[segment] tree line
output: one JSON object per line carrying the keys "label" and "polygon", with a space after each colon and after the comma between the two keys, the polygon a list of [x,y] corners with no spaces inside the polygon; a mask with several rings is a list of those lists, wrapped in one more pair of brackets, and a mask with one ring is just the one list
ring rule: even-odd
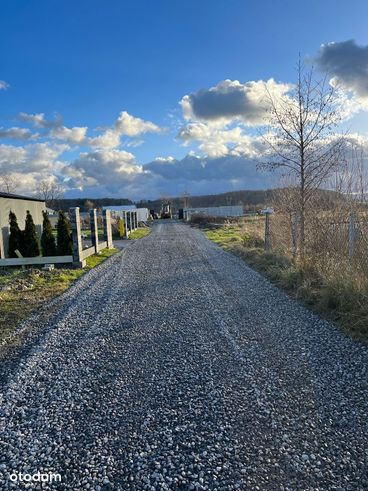
{"label": "tree line", "polygon": [[24,257],[36,257],[41,255],[45,256],[68,255],[72,255],[73,248],[72,243],[72,237],[70,224],[65,212],[59,211],[57,226],[57,234],[55,239],[47,211],[43,211],[43,225],[40,239],[37,234],[35,225],[31,214],[27,209],[24,230],[21,230],[18,224],[17,218],[14,212],[10,211],[9,216],[9,227],[10,231],[8,249],[8,257],[13,258],[18,257],[16,251],[17,251]]}

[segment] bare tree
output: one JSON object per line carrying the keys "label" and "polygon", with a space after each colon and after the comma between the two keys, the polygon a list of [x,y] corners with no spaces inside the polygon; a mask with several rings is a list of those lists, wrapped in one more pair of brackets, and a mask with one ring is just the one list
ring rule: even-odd
{"label": "bare tree", "polygon": [[87,199],[84,203],[84,208],[88,211],[93,210],[91,209],[95,208],[95,205],[92,200]]}
{"label": "bare tree", "polygon": [[368,201],[368,176],[367,157],[362,145],[353,140],[347,140],[345,147],[345,157],[341,165],[330,178],[330,188],[334,190],[350,208],[354,208],[359,207]]}
{"label": "bare tree", "polygon": [[63,195],[63,189],[60,185],[55,182],[50,180],[44,179],[39,182],[36,189],[36,193],[39,198],[45,200],[48,207],[52,208],[56,206],[59,199],[61,199]]}
{"label": "bare tree", "polygon": [[281,169],[282,174],[295,183],[297,193],[289,193],[289,197],[295,196],[295,211],[299,216],[299,247],[301,256],[304,256],[306,210],[307,206],[316,192],[339,164],[343,145],[343,137],[334,133],[335,128],[341,119],[339,111],[338,96],[335,87],[329,85],[326,78],[315,80],[313,67],[307,72],[300,60],[297,66],[297,84],[288,93],[278,97],[267,90],[267,102],[269,109],[269,128],[263,133],[263,138],[267,145],[269,150],[267,161],[262,163],[261,167],[271,170]]}
{"label": "bare tree", "polygon": [[16,191],[17,187],[17,182],[13,176],[9,173],[1,173],[0,176],[0,191],[2,191],[8,193],[13,193]]}

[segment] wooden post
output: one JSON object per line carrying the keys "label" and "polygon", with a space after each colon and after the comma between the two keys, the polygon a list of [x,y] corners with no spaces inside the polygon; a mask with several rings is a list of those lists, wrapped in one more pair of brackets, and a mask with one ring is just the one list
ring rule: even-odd
{"label": "wooden post", "polygon": [[107,248],[112,250],[113,246],[112,233],[111,218],[111,214],[110,210],[103,210],[103,221],[104,235],[104,239],[107,243]]}
{"label": "wooden post", "polygon": [[98,230],[97,215],[97,211],[96,209],[92,209],[91,211],[90,209],[90,223],[91,237],[92,245],[95,249],[95,250],[96,255],[99,251],[99,245]]}
{"label": "wooden post", "polygon": [[135,229],[138,229],[138,222],[137,213],[135,210],[134,214],[135,224]]}
{"label": "wooden post", "polygon": [[266,251],[270,250],[271,248],[270,228],[270,215],[271,214],[267,213],[265,215],[265,222],[264,241],[264,246]]}
{"label": "wooden post", "polygon": [[86,261],[81,259],[81,255],[83,248],[81,233],[80,215],[80,211],[79,207],[69,208],[69,217],[71,225],[72,230],[73,250],[73,265],[76,267],[82,268],[86,266]]}

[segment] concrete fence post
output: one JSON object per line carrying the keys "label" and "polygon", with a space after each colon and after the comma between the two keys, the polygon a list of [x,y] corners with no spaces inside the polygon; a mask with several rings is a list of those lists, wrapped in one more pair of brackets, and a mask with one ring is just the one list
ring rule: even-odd
{"label": "concrete fence post", "polygon": [[83,248],[81,233],[80,211],[79,207],[69,208],[69,218],[71,226],[72,231],[73,251],[73,266],[82,268],[86,266],[86,261],[81,258],[81,255]]}
{"label": "concrete fence post", "polygon": [[108,249],[112,249],[113,248],[112,231],[111,218],[111,214],[110,210],[106,209],[104,210],[103,211],[103,223],[104,235],[104,239],[107,243],[107,247]]}
{"label": "concrete fence post", "polygon": [[271,214],[267,213],[265,215],[265,220],[264,239],[264,247],[266,251],[270,250],[271,248],[270,226],[270,215]]}
{"label": "concrete fence post", "polygon": [[349,214],[348,229],[348,249],[349,261],[352,261],[354,254],[355,247],[356,231],[356,219],[355,214],[356,213],[352,212]]}
{"label": "concrete fence post", "polygon": [[1,226],[0,228],[0,259],[4,259],[5,257],[5,250],[4,246],[3,231]]}
{"label": "concrete fence post", "polygon": [[128,221],[127,212],[125,211],[123,212],[124,222],[124,237],[126,240],[129,236],[128,225]]}
{"label": "concrete fence post", "polygon": [[95,209],[91,209],[90,212],[90,223],[91,237],[92,245],[95,249],[95,253],[99,253],[99,242],[98,231],[97,214],[97,210]]}

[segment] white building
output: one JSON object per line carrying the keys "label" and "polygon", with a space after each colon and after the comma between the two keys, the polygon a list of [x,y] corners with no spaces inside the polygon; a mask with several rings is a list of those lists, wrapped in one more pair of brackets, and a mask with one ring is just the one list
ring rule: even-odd
{"label": "white building", "polygon": [[123,219],[124,212],[129,211],[133,211],[137,212],[137,218],[138,222],[145,222],[148,220],[149,216],[149,210],[146,208],[137,208],[136,205],[120,205],[116,206],[103,206],[102,209],[109,209],[114,215],[119,216]]}
{"label": "white building", "polygon": [[238,217],[243,216],[243,206],[239,205],[234,206],[224,206],[210,207],[188,208],[183,208],[183,216],[184,220],[189,220],[192,215],[214,216],[217,217]]}

